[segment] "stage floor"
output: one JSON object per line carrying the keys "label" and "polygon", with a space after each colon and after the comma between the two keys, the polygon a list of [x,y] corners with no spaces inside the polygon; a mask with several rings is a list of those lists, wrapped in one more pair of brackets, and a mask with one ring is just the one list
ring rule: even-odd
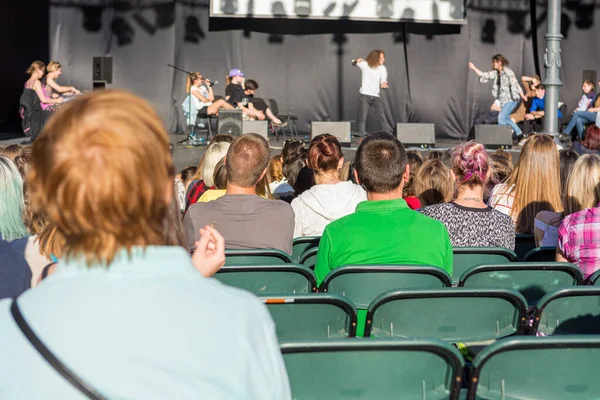
{"label": "stage floor", "polygon": [[[187,138],[183,135],[176,135],[172,134],[169,139],[174,146],[173,158],[176,169],[180,170],[188,166],[197,165],[207,146],[188,146],[184,144],[176,144]],[[423,154],[429,151],[445,151],[462,142],[458,139],[442,138],[436,140],[436,147],[431,149],[422,149],[415,147],[408,147],[408,150],[418,150]],[[21,133],[0,133],[0,146],[6,146],[10,144],[19,144],[26,139]],[[271,149],[271,155],[273,156],[280,153],[283,145],[284,140],[280,137],[278,141],[272,136],[269,142]],[[350,147],[343,147],[344,158],[348,161],[354,160],[355,153],[358,146],[358,142],[353,142]],[[515,145],[507,151],[512,153],[514,163],[518,159],[521,147]],[[300,134],[300,139],[308,143],[308,137]]]}

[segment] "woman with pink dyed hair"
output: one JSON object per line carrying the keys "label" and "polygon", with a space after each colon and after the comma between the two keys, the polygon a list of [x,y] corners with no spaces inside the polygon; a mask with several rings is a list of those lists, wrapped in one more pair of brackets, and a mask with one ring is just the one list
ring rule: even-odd
{"label": "woman with pink dyed hair", "polygon": [[456,183],[457,192],[454,201],[427,206],[418,211],[423,214],[440,221],[446,226],[453,247],[503,247],[513,250],[515,246],[515,227],[511,218],[487,205],[484,201],[485,189],[493,172],[490,166],[488,156],[482,144],[471,141],[455,147],[452,151],[452,175]]}

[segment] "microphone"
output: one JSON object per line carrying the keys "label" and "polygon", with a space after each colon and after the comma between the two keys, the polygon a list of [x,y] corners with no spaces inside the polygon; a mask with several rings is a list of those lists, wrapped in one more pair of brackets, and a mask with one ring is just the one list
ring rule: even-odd
{"label": "microphone", "polygon": [[208,85],[210,87],[218,85],[218,80],[214,81],[208,80],[210,79],[205,79],[205,81]]}
{"label": "microphone", "polygon": [[352,65],[355,66],[356,66],[357,62],[357,61],[358,60],[355,59],[351,60]]}

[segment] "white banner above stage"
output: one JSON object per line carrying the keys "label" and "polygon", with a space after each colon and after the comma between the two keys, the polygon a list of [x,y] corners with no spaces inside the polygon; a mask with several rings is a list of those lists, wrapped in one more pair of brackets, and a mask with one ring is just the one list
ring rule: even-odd
{"label": "white banner above stage", "polygon": [[277,18],[300,19],[346,19],[364,21],[393,21],[460,24],[465,23],[466,14],[465,7],[465,0],[211,0],[210,9],[210,17],[231,18]]}

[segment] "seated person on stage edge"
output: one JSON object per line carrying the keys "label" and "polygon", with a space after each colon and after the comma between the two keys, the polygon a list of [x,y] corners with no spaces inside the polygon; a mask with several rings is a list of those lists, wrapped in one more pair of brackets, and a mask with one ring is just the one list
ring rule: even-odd
{"label": "seated person on stage edge", "polygon": [[[289,385],[271,317],[264,305],[248,293],[207,278],[215,273],[225,263],[224,238],[210,226],[199,227],[197,249],[193,257],[181,246],[169,245],[164,231],[169,209],[174,203],[173,180],[175,173],[169,149],[169,137],[158,114],[146,101],[124,91],[102,90],[83,95],[62,106],[50,120],[34,144],[27,181],[32,201],[60,231],[65,241],[62,255],[48,280],[18,297],[15,304],[9,299],[0,301],[0,399],[72,399],[85,397],[50,365],[25,337],[11,314],[11,306],[18,305],[24,319],[54,355],[103,398],[155,399],[291,399]],[[84,171],[95,171],[93,179]],[[37,384],[30,384],[33,376]]]}
{"label": "seated person on stage edge", "polygon": [[215,101],[213,89],[208,80],[204,80],[202,74],[198,72],[194,72],[188,76],[186,84],[186,92],[188,95],[181,106],[182,106],[188,127],[195,124],[197,116],[206,117],[209,115],[217,115],[219,109],[223,108],[232,109],[232,106],[222,99]]}
{"label": "seated person on stage edge", "polygon": [[265,117],[264,113],[255,108],[248,108],[248,100],[246,97],[244,86],[245,84],[244,75],[242,71],[234,67],[229,73],[227,79],[228,83],[225,90],[226,100],[232,107],[242,110],[244,118],[248,119],[252,118],[257,119],[264,119]]}
{"label": "seated person on stage edge", "polygon": [[515,246],[515,230],[513,221],[509,216],[498,211],[487,205],[484,201],[484,193],[492,173],[486,152],[482,144],[471,141],[453,148],[452,165],[452,171],[457,185],[457,195],[454,201],[427,206],[419,210],[422,214],[438,220],[446,226],[453,247],[502,247],[513,250]]}
{"label": "seated person on stage edge", "polygon": [[[539,84],[535,91],[535,96],[533,99],[531,107],[530,112],[525,115],[524,132],[526,134],[532,133],[534,130],[535,121],[540,119],[544,116],[545,112],[545,105],[544,101],[546,90],[545,92],[545,87],[543,84]],[[562,114],[559,108],[558,111],[558,119],[562,118]]]}
{"label": "seated person on stage edge", "polygon": [[227,179],[227,189],[225,195],[215,200],[205,203],[197,203],[190,206],[184,218],[184,225],[189,250],[193,252],[199,238],[198,229],[204,226],[213,224],[224,235],[226,248],[231,249],[279,249],[291,255],[294,226],[294,213],[290,205],[282,201],[266,199],[256,194],[256,187],[266,173],[269,160],[269,146],[262,136],[255,134],[245,134],[235,139],[229,148],[225,160]]}
{"label": "seated person on stage edge", "polygon": [[411,264],[437,266],[442,268],[451,274],[453,254],[448,232],[442,223],[410,209],[402,197],[404,183],[408,180],[410,172],[404,147],[398,139],[388,133],[374,133],[364,139],[357,150],[355,175],[356,181],[366,189],[368,201],[359,203],[355,212],[330,223],[325,229],[320,242],[315,272],[318,285],[322,282],[327,274],[335,268],[345,265],[388,264]]}
{"label": "seated person on stage edge", "polygon": [[250,79],[245,82],[244,96],[242,99],[242,105],[254,111],[254,115],[248,116],[252,119],[264,120],[265,116],[276,126],[287,126],[287,122],[283,122],[273,114],[272,110],[268,106],[262,98],[253,98],[259,86],[256,81]]}
{"label": "seated person on stage edge", "polygon": [[600,95],[594,96],[594,85],[593,81],[585,81],[582,86],[582,89],[584,93],[568,124],[564,128],[560,136],[561,140],[566,141],[570,139],[573,128],[577,128],[577,135],[579,140],[583,139],[583,134],[585,130],[585,124],[592,123],[600,124],[599,117],[598,119],[600,108]]}

